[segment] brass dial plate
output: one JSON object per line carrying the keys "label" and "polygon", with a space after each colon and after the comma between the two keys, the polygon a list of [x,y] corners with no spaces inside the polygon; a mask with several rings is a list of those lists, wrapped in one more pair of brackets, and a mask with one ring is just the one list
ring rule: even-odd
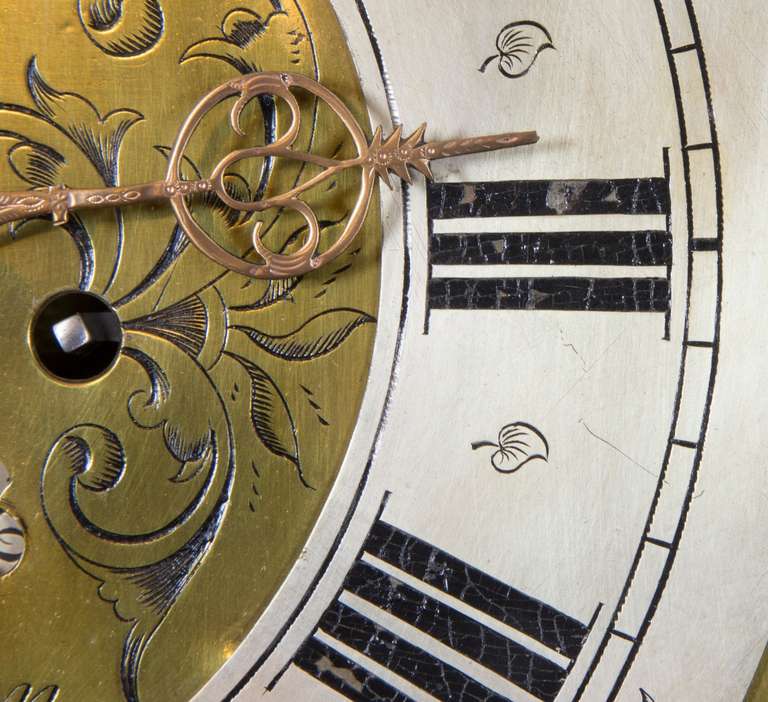
{"label": "brass dial plate", "polygon": [[[376,198],[359,241],[327,270],[285,281],[253,281],[217,268],[178,233],[171,209],[161,205],[83,213],[55,230],[49,220],[34,220],[0,231],[0,293],[3,297],[0,461],[11,477],[1,507],[22,524],[26,550],[14,572],[0,578],[0,631],[4,632],[4,656],[0,666],[0,700],[17,689],[43,690],[55,685],[59,700],[188,700],[223,665],[249,631],[298,557],[338,471],[362,400],[376,326],[380,221]],[[46,3],[44,11],[22,3],[2,3],[0,25],[4,28],[3,77],[0,77],[0,190],[22,190],[57,183],[99,188],[160,178],[180,122],[204,92],[241,74],[258,70],[293,71],[321,81],[343,98],[361,124],[368,124],[362,92],[337,19],[327,0],[191,3],[184,1]],[[93,293],[118,314],[122,329],[120,352],[104,372],[89,382],[65,382],[50,373],[35,353],[32,324],[45,302],[62,291]],[[185,176],[191,180],[234,147],[268,141],[289,115],[280,106],[251,104],[242,120],[252,125],[249,140],[235,137],[224,118],[203,126],[190,146]],[[305,149],[324,156],[354,156],[353,140],[329,110],[308,97],[302,102],[302,131],[298,139]],[[312,170],[283,161],[240,164],[228,177],[233,196],[249,200],[260,188],[267,197],[288,189]],[[342,230],[359,189],[360,174],[349,173],[309,197],[327,238]],[[194,210],[230,250],[246,252],[255,219],[205,202]],[[301,239],[303,220],[296,213],[263,213],[263,235],[270,246],[289,251]],[[86,337],[90,318],[81,315]]]}

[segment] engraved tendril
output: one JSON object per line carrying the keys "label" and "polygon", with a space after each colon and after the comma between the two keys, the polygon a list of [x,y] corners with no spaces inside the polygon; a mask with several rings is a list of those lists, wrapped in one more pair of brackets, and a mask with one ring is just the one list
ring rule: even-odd
{"label": "engraved tendril", "polygon": [[[66,224],[70,212],[81,209],[122,206],[153,201],[169,201],[184,232],[205,255],[230,270],[253,277],[276,279],[300,275],[328,263],[342,253],[362,229],[373,195],[375,182],[378,177],[391,189],[390,173],[410,183],[413,169],[432,179],[430,162],[439,159],[509,148],[538,142],[537,132],[524,132],[440,141],[424,141],[426,123],[404,139],[400,126],[385,140],[380,126],[370,142],[351,112],[339,97],[316,81],[297,74],[266,72],[249,74],[219,86],[200,100],[182,125],[171,152],[165,180],[133,186],[96,189],[81,189],[58,186],[36,191],[0,192],[0,224],[51,214],[54,225]],[[203,119],[215,106],[232,97],[236,98],[229,114],[230,126],[237,135],[246,136],[241,121],[244,110],[253,99],[266,95],[282,99],[288,106],[292,119],[286,131],[270,144],[232,151],[221,159],[207,179],[188,181],[182,178],[182,159],[192,136]],[[231,253],[217,244],[192,216],[187,198],[212,191],[227,206],[241,212],[261,212],[274,208],[293,210],[306,220],[307,231],[303,244],[291,254],[280,254],[270,250],[261,239],[261,223],[256,223],[252,233],[253,250],[263,259],[263,263],[255,263]],[[320,172],[283,193],[259,200],[241,201],[230,196],[225,187],[225,174],[235,163],[252,158],[281,158],[299,161],[321,167]],[[301,109],[292,88],[307,91],[325,103],[340,119],[352,137],[357,153],[356,157],[345,159],[328,158],[292,149],[301,129]],[[355,206],[342,233],[322,253],[318,253],[320,228],[316,215],[301,196],[344,170],[358,168],[362,171],[361,186]]]}

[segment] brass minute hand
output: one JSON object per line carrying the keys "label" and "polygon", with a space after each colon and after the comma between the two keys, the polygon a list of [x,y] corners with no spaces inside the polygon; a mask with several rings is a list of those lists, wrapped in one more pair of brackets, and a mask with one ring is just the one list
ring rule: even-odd
{"label": "brass minute hand", "polygon": [[[133,186],[95,189],[70,188],[62,185],[40,190],[0,192],[0,224],[50,215],[55,225],[66,224],[70,212],[83,209],[118,207],[146,202],[169,201],[183,230],[206,255],[233,271],[259,278],[280,278],[306,273],[332,260],[344,250],[361,229],[373,195],[373,184],[378,176],[391,188],[390,172],[411,183],[411,167],[432,179],[430,162],[437,159],[509,148],[538,142],[537,132],[510,133],[445,141],[424,141],[425,123],[409,137],[403,139],[401,126],[385,141],[380,127],[370,142],[349,110],[335,94],[317,82],[300,75],[284,73],[254,73],[218,87],[200,101],[184,122],[173,146],[165,179]],[[271,144],[231,152],[220,161],[209,178],[191,181],[181,178],[182,157],[191,137],[204,117],[214,106],[231,97],[238,97],[230,116],[232,128],[241,135],[240,114],[250,100],[266,93],[287,101],[293,119],[287,131]],[[267,249],[260,237],[261,222],[255,225],[252,238],[255,251],[264,259],[264,263],[255,263],[231,254],[214,242],[192,217],[186,198],[193,195],[212,191],[229,207],[246,212],[264,211],[275,207],[291,209],[302,215],[308,224],[308,232],[300,249],[292,254],[279,254]],[[245,203],[232,198],[224,187],[226,170],[238,160],[279,156],[320,166],[323,171],[281,195]],[[349,159],[331,159],[292,149],[300,129],[300,109],[292,88],[304,89],[323,100],[339,117],[350,132],[357,148],[357,157]],[[320,227],[314,212],[299,196],[340,171],[359,167],[363,173],[361,190],[346,226],[335,242],[322,253],[318,253]]]}

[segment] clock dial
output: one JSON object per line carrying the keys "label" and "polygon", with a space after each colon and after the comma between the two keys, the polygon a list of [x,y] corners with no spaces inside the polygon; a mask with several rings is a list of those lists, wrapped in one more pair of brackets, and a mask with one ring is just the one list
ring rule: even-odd
{"label": "clock dial", "polygon": [[[743,530],[741,567],[756,575],[760,550],[746,518],[732,512],[722,486],[722,466],[735,445],[713,439],[729,425],[717,407],[723,368],[723,295],[729,270],[724,254],[738,203],[728,199],[747,175],[724,167],[724,153],[737,160],[747,146],[722,82],[738,60],[706,49],[729,14],[691,2],[654,3],[484,3],[446,13],[442,3],[420,3],[417,23],[410,3],[336,2],[375,116],[387,109],[394,123],[426,119],[434,137],[536,127],[543,139],[535,148],[434,165],[435,182],[404,187],[402,230],[386,223],[383,268],[404,265],[402,289],[384,277],[383,300],[401,293],[399,314],[380,312],[378,330],[397,329],[392,376],[373,374],[372,385],[388,395],[376,442],[350,446],[364,480],[356,485],[339,479],[339,514],[323,515],[306,551],[314,572],[292,573],[254,635],[206,690],[211,699],[415,699],[574,700],[739,699],[747,690],[766,636],[750,579],[729,582],[740,603],[717,595],[712,565],[733,557],[727,541]],[[754,494],[761,478],[746,462],[738,475]],[[718,622],[719,644],[700,634],[703,622]],[[712,533],[712,522],[722,520],[724,532]],[[684,646],[685,662],[669,660]],[[396,240],[404,247],[390,263]],[[718,661],[711,673],[701,661]]]}
{"label": "clock dial", "polygon": [[[200,94],[230,77],[252,70],[290,70],[314,77],[343,98],[361,122],[409,134],[424,120],[434,140],[537,129],[542,138],[536,146],[435,162],[431,182],[418,177],[383,193],[349,259],[292,281],[258,283],[216,270],[173,234],[173,215],[160,207],[88,214],[64,236],[40,219],[9,231],[0,252],[11,323],[4,379],[20,389],[1,406],[18,437],[0,448],[11,481],[3,496],[6,547],[0,589],[13,638],[11,679],[1,667],[0,683],[18,698],[169,700],[625,701],[712,700],[760,699],[759,659],[768,635],[761,523],[764,484],[761,443],[751,428],[765,420],[760,349],[764,215],[753,194],[767,178],[759,157],[765,134],[760,54],[768,13],[752,1],[738,9],[692,0],[455,3],[354,0],[234,3],[196,13],[170,0],[92,5],[61,9],[61,49],[101,67],[79,88],[61,61],[45,60],[32,19],[16,41],[0,122],[6,150],[3,189],[67,181],[70,160],[84,157],[81,180],[117,173],[122,183],[156,179],[178,125]],[[270,158],[229,173],[233,198],[284,191],[312,171]],[[203,199],[194,211],[223,247],[242,255],[254,222]],[[327,156],[353,147],[332,115],[309,99],[301,147]],[[244,147],[223,120],[190,144],[187,180],[207,171],[226,151]],[[337,235],[361,183],[357,175],[311,196],[330,238]],[[65,152],[73,138],[54,111],[74,95],[99,114],[93,145]],[[262,144],[274,140],[288,117],[278,100],[251,103],[247,116]],[[263,222],[277,248],[299,246],[303,221],[281,211]],[[78,651],[53,680],[47,649],[26,632],[36,625],[47,640]],[[31,119],[53,128],[55,142],[21,130]],[[109,120],[124,125],[117,141],[103,141]],[[110,143],[112,160],[92,161]]]}
{"label": "clock dial", "polygon": [[[180,231],[170,206],[158,204],[72,214],[67,225],[55,229],[48,218],[32,219],[2,230],[3,358],[3,435],[0,459],[11,483],[2,482],[3,568],[12,571],[0,578],[1,624],[7,651],[0,666],[0,700],[20,686],[57,689],[57,700],[188,700],[222,665],[252,627],[298,557],[334,481],[354,425],[366,381],[377,316],[379,216],[376,205],[357,243],[315,276],[258,282],[227,272],[199,254]],[[33,10],[20,3],[3,4],[0,23],[8,32],[0,90],[0,190],[21,190],[60,184],[82,187],[109,187],[163,179],[171,147],[187,113],[204,94],[225,81],[259,69],[301,73],[340,93],[361,124],[367,122],[362,95],[338,22],[326,2],[224,2],[190,12],[187,2],[83,2]],[[248,136],[234,135],[226,118],[233,101],[219,106],[202,122],[186,150],[182,177],[193,180],[236,147],[274,142],[291,122],[286,104],[265,97],[248,105],[241,119]],[[268,245],[289,253],[301,243],[306,226],[295,212],[240,213],[206,198],[190,202],[195,218],[232,252],[245,253],[256,221]],[[271,197],[311,177],[313,169],[282,159],[240,162],[225,175],[226,190],[236,199]],[[354,156],[352,137],[327,106],[305,94],[300,96],[302,125],[296,144],[319,155]],[[327,245],[342,231],[355,204],[360,173],[343,174],[309,196]]]}

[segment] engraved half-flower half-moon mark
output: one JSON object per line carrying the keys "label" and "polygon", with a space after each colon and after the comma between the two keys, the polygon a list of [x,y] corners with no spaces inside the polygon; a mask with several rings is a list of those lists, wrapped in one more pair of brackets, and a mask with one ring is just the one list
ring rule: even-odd
{"label": "engraved half-flower half-moon mark", "polygon": [[491,457],[491,464],[497,472],[507,474],[514,473],[533,460],[540,459],[547,462],[549,457],[549,446],[547,440],[541,432],[530,424],[523,422],[516,422],[505,425],[499,432],[497,442],[489,441],[478,441],[471,444],[473,451],[486,447],[496,449]]}
{"label": "engraved half-flower half-moon mark", "polygon": [[530,71],[541,52],[547,49],[555,49],[552,38],[548,30],[541,24],[531,21],[517,21],[509,24],[502,28],[497,37],[496,42],[497,53],[493,54],[484,61],[479,70],[483,74],[493,61],[498,60],[498,69],[505,77],[513,79],[522,77]]}

